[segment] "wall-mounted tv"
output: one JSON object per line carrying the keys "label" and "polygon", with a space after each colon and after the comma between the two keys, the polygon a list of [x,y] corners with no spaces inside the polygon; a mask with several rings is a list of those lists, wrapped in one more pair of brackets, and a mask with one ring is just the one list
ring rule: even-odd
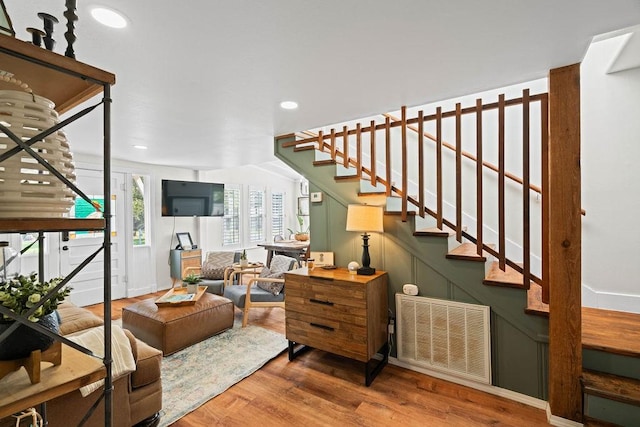
{"label": "wall-mounted tv", "polygon": [[162,216],[224,216],[224,184],[218,183],[166,180],[162,180]]}

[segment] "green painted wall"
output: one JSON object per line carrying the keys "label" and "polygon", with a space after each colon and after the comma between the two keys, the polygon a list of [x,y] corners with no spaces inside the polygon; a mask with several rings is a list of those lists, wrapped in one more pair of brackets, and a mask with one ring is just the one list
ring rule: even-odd
{"label": "green painted wall", "polygon": [[[371,266],[389,272],[389,306],[395,314],[395,293],[401,292],[404,283],[416,283],[420,290],[420,295],[491,306],[492,364],[493,385],[546,400],[547,396],[548,335],[548,321],[544,318],[525,314],[526,294],[523,290],[483,286],[484,264],[480,263],[445,259],[449,244],[446,239],[434,237],[413,237],[414,224],[413,217],[403,223],[398,215],[385,215],[383,234],[372,234],[370,241]],[[276,156],[310,180],[310,192],[322,192],[322,202],[310,204],[311,231],[311,246],[313,251],[334,251],[334,264],[345,267],[352,260],[360,262],[362,251],[362,240],[359,233],[345,232],[347,204],[352,203],[365,203],[356,196],[361,184],[357,181],[335,181],[335,166],[313,166],[314,150],[295,152],[290,148],[282,148],[280,143],[275,143]]]}

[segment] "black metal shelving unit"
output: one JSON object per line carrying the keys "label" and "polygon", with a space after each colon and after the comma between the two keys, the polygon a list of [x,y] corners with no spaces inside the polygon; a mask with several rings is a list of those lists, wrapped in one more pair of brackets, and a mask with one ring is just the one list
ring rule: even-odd
{"label": "black metal shelving unit", "polygon": [[[101,105],[103,109],[103,159],[104,177],[103,190],[105,195],[102,219],[38,218],[0,218],[0,233],[38,232],[41,247],[44,232],[103,231],[104,235],[103,245],[67,276],[57,288],[61,288],[102,251],[104,260],[104,320],[105,342],[103,362],[106,372],[104,391],[105,413],[105,426],[112,426],[112,391],[111,316],[111,199],[110,166],[111,87],[115,82],[115,75],[110,73],[11,37],[0,34],[0,69],[13,73],[16,77],[29,84],[35,94],[48,98],[56,104],[58,113],[62,114],[102,93],[102,99],[96,104],[88,107],[61,122],[52,128],[25,142],[15,141],[21,148],[0,154],[0,164],[11,156],[23,151],[30,152],[30,141],[38,141],[45,132],[59,129],[83,117]],[[23,316],[19,316],[0,305],[0,312],[16,319],[15,325],[24,324],[91,356],[97,357],[89,350],[28,320]],[[36,158],[41,165],[48,168],[50,172],[72,189],[76,194],[91,203],[90,199],[78,188],[44,161]],[[39,257],[39,279],[44,281],[43,254],[40,250]],[[10,328],[0,336],[0,343],[12,332]],[[10,136],[10,130],[0,124],[0,131]]]}

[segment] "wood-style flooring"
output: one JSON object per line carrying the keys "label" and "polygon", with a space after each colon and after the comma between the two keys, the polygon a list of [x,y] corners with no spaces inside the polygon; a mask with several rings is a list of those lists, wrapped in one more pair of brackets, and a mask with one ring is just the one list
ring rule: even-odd
{"label": "wood-style flooring", "polygon": [[[362,363],[313,349],[289,363],[286,352],[275,358],[254,374],[241,381],[172,425],[174,427],[201,427],[214,425],[235,426],[374,426],[402,425],[407,426],[547,426],[545,411],[529,406],[392,365],[386,366],[369,388],[365,387],[363,375],[364,367]],[[277,308],[252,310],[249,323],[285,334],[284,310]],[[121,308],[142,299],[161,295],[163,291],[153,295],[112,301],[112,318],[121,318]],[[102,316],[102,305],[87,307],[96,314]],[[236,318],[241,319],[240,311],[236,310]]]}

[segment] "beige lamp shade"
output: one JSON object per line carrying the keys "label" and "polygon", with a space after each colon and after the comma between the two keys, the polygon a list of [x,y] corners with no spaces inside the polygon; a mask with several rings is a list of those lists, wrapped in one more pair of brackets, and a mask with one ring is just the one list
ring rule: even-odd
{"label": "beige lamp shade", "polygon": [[361,205],[352,204],[348,206],[346,231],[371,232],[383,232],[383,206]]}

